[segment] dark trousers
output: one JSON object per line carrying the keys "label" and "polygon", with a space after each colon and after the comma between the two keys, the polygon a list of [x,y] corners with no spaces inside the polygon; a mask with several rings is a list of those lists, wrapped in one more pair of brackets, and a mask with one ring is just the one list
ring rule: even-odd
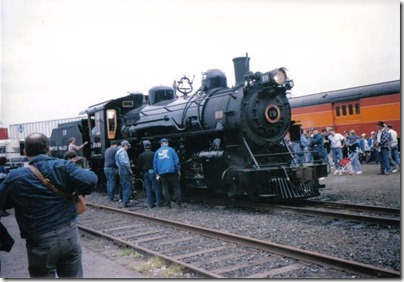
{"label": "dark trousers", "polygon": [[367,163],[374,161],[377,163],[381,162],[380,161],[380,153],[375,149],[371,149],[369,159],[368,158]]}
{"label": "dark trousers", "polygon": [[27,239],[26,246],[28,257],[28,267],[31,278],[53,278],[58,277],[79,278],[83,278],[82,257],[82,248],[80,243],[78,227],[72,222],[70,225],[34,238]]}
{"label": "dark trousers", "polygon": [[164,201],[164,205],[170,205],[171,201],[169,190],[171,188],[173,189],[175,201],[178,205],[182,205],[182,200],[181,189],[179,181],[178,174],[176,173],[169,173],[161,175],[160,176],[162,186],[162,190]]}

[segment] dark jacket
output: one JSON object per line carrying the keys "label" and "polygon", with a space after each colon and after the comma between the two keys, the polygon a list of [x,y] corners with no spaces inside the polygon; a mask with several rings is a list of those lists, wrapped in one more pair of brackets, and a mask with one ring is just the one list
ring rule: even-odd
{"label": "dark jacket", "polygon": [[[76,208],[74,202],[70,199],[57,193],[53,192],[48,188],[26,167],[22,167],[11,171],[5,179],[0,185],[0,209],[8,208],[15,208],[16,217],[20,230],[22,239],[40,235],[55,230],[68,224],[77,216]],[[30,164],[34,165],[37,169],[59,189],[69,193],[76,191],[80,194],[90,194],[96,187],[98,179],[95,173],[91,171],[83,169],[70,161],[52,158],[46,155],[40,155],[31,159]]]}
{"label": "dark jacket", "polygon": [[115,147],[111,146],[105,150],[104,157],[104,167],[115,168],[117,168],[116,163],[115,156],[118,150],[118,147]]}
{"label": "dark jacket", "polygon": [[142,173],[143,171],[143,173],[151,169],[153,169],[153,165],[154,151],[148,150],[146,150],[140,154],[137,161],[137,169]]}

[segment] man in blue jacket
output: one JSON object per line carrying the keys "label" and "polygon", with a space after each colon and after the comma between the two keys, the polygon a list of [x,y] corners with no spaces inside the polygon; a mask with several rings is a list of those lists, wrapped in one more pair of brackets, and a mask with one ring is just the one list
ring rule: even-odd
{"label": "man in blue jacket", "polygon": [[312,150],[312,154],[314,162],[315,163],[319,163],[324,162],[322,163],[328,164],[328,157],[327,152],[324,146],[324,138],[322,134],[320,134],[317,128],[312,128],[312,132],[313,136],[310,140],[309,146]]}
{"label": "man in blue jacket", "polygon": [[[74,222],[77,212],[74,201],[69,197],[52,191],[27,167],[22,167],[11,171],[0,185],[0,210],[4,208],[15,208],[16,219],[20,230],[21,238],[26,239],[26,246],[28,257],[29,271],[31,278],[53,278],[57,277],[83,278],[82,253],[78,228]],[[83,195],[90,194],[96,187],[98,179],[94,172],[86,170],[67,160],[56,159],[49,156],[49,140],[44,134],[34,133],[27,136],[25,140],[25,153],[29,160],[29,164],[37,168],[46,179],[63,192],[70,194],[74,192]]]}
{"label": "man in blue jacket", "polygon": [[181,169],[178,156],[174,149],[168,146],[168,139],[164,138],[160,140],[161,147],[157,150],[154,156],[153,163],[153,168],[156,174],[156,179],[161,179],[162,189],[164,201],[164,205],[171,208],[171,201],[169,191],[170,186],[173,189],[176,203],[180,209],[183,207],[182,203],[181,186],[180,188],[179,178],[181,175]]}

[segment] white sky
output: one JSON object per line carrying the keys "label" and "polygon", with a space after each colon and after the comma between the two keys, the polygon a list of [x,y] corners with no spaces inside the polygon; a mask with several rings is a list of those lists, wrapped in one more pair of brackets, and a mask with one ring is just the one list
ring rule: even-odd
{"label": "white sky", "polygon": [[395,0],[172,0],[1,0],[1,67],[0,128],[13,124],[73,117],[88,106],[125,95],[127,91],[140,91],[147,94],[149,88],[158,85],[168,85],[185,74],[191,77],[195,74],[194,89],[200,88],[200,72],[217,67],[227,74],[229,87],[234,84],[233,58],[249,54],[251,71],[267,71],[283,66],[288,68],[296,82],[292,92],[295,96],[400,79],[400,2]]}

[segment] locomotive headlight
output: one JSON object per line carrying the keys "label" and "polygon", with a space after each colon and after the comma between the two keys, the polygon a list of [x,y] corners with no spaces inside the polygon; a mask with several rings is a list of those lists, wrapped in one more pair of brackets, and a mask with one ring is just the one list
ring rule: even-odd
{"label": "locomotive headlight", "polygon": [[273,75],[273,80],[276,84],[281,85],[285,83],[286,82],[286,78],[287,78],[285,73],[279,70],[278,70],[274,76]]}
{"label": "locomotive headlight", "polygon": [[289,77],[288,71],[286,68],[282,67],[283,68],[276,69],[266,73],[262,75],[261,81],[263,84],[267,84],[268,83],[273,84],[277,86],[285,84]]}

